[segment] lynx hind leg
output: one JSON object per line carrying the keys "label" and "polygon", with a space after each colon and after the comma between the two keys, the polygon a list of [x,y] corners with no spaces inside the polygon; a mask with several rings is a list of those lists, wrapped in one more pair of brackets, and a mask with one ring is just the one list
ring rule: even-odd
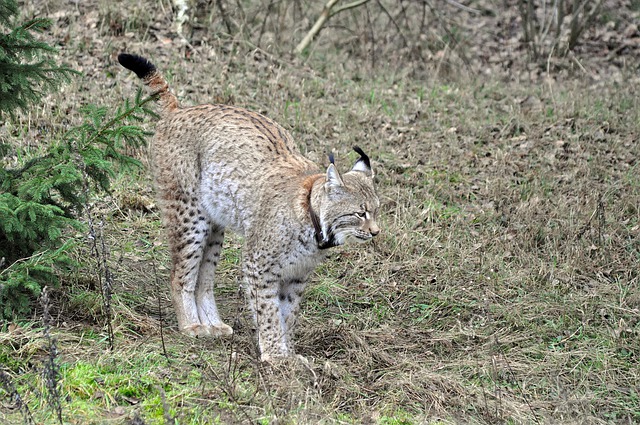
{"label": "lynx hind leg", "polygon": [[200,265],[196,289],[196,301],[198,316],[202,325],[209,327],[209,332],[210,336],[222,336],[233,334],[233,329],[222,321],[219,316],[214,294],[215,280],[215,271],[218,264],[224,238],[224,228],[212,224],[204,246],[202,259]]}
{"label": "lynx hind leg", "polygon": [[183,194],[173,194],[172,199],[165,198],[162,203],[165,226],[167,230],[172,263],[171,274],[171,293],[180,331],[191,336],[212,336],[209,326],[202,324],[199,317],[195,293],[206,240],[208,236],[209,230],[206,220],[193,197],[188,197]]}

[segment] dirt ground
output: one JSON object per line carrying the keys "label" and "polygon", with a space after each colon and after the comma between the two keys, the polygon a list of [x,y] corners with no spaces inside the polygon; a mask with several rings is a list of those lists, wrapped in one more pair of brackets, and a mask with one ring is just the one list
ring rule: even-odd
{"label": "dirt ground", "polygon": [[[518,2],[375,2],[335,15],[302,56],[290,53],[319,15],[321,3],[297,1],[191,1],[186,21],[178,28],[178,10],[167,0],[128,2],[23,1],[24,16],[48,16],[54,23],[43,37],[60,49],[60,61],[83,74],[36,109],[3,126],[2,135],[27,150],[79,119],[81,107],[90,104],[115,108],[136,92],[141,82],[116,62],[117,53],[126,51],[147,56],[165,74],[182,104],[230,103],[264,113],[291,131],[303,153],[319,164],[327,164],[326,152],[334,151],[339,169],[347,169],[356,157],[350,148],[357,143],[372,157],[382,204],[380,235],[369,246],[340,246],[315,274],[307,291],[296,339],[297,351],[311,361],[266,368],[257,363],[250,325],[238,287],[240,238],[228,237],[217,286],[225,320],[238,330],[231,340],[193,340],[178,334],[167,292],[169,260],[147,170],[118,177],[113,195],[95,202],[94,209],[105,221],[103,232],[116,281],[113,305],[114,351],[108,350],[104,312],[92,276],[93,260],[57,290],[56,319],[66,423],[224,423],[378,423],[382,424],[463,423],[559,423],[594,424],[640,422],[640,287],[640,171],[638,167],[640,8],[636,1],[605,1],[571,52],[557,57],[570,32],[564,27],[557,45],[550,42],[554,29],[537,31],[536,53],[526,46]],[[56,423],[44,399],[37,366],[43,354],[40,328],[36,321],[19,323],[19,331],[1,334],[15,361],[7,367],[37,423]],[[0,422],[29,423],[5,401],[0,406]],[[547,8],[537,8],[541,23],[550,22]],[[130,152],[148,165],[144,150]],[[152,119],[143,124],[153,132]]]}

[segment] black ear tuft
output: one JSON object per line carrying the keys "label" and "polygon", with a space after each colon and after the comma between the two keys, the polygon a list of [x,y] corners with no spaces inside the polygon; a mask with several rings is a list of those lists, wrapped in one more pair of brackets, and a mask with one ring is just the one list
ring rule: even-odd
{"label": "black ear tuft", "polygon": [[353,150],[357,153],[362,157],[357,161],[362,161],[366,167],[366,168],[370,169],[371,167],[370,160],[369,158],[360,147],[354,145]]}
{"label": "black ear tuft", "polygon": [[330,163],[335,165],[335,160],[333,152],[330,152],[329,151],[328,156]]}
{"label": "black ear tuft", "polygon": [[136,73],[139,78],[143,79],[147,77],[156,71],[156,67],[149,61],[147,59],[140,56],[126,53],[120,53],[118,56],[118,60],[121,65],[126,68]]}

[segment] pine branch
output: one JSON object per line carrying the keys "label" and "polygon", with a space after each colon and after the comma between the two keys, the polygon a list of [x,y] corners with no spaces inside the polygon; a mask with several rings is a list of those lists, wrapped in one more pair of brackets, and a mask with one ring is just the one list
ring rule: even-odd
{"label": "pine branch", "polygon": [[148,113],[150,111],[142,109],[142,106],[156,99],[155,95],[146,98],[140,101],[138,96],[142,92],[139,89],[136,101],[133,107],[129,107],[128,100],[125,104],[124,112],[118,111],[116,115],[111,120],[100,126],[92,136],[86,141],[88,144],[92,144],[99,140],[112,128],[118,123],[126,121],[128,118],[141,119],[134,114],[137,112],[143,111]]}

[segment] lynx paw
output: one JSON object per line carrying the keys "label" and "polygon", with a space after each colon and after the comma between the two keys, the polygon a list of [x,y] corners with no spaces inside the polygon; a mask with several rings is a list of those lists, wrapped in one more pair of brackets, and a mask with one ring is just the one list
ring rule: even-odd
{"label": "lynx paw", "polygon": [[228,336],[233,334],[233,329],[229,326],[223,323],[217,325],[210,325],[194,324],[188,325],[182,328],[182,332],[190,336],[195,337],[213,337]]}

